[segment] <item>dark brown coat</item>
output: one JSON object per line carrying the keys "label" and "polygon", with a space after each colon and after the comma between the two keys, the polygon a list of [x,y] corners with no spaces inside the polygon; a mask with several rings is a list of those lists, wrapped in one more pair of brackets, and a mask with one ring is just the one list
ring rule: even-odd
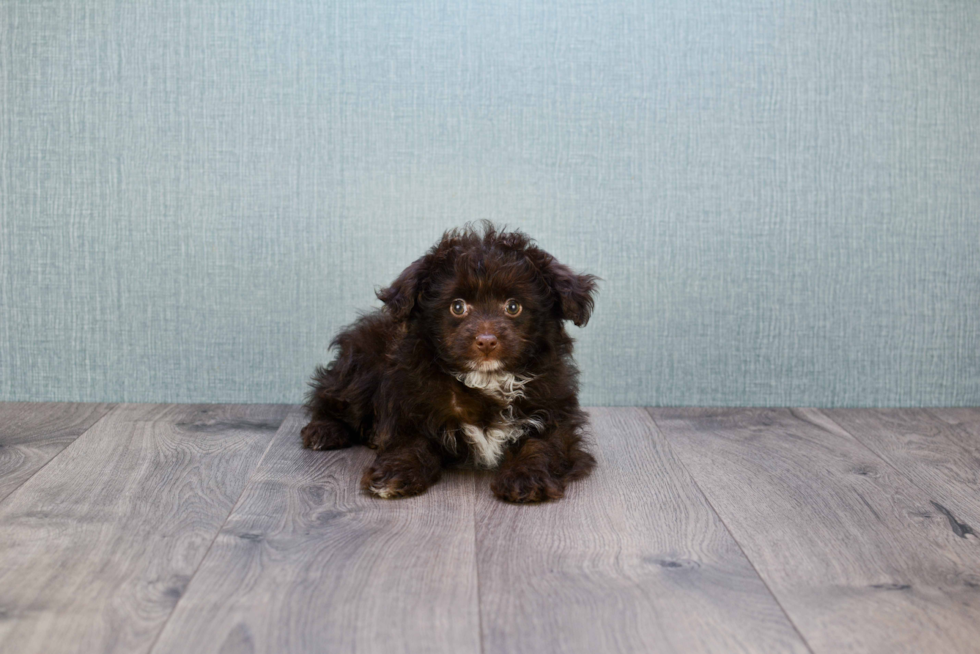
{"label": "dark brown coat", "polygon": [[577,370],[572,359],[572,340],[563,328],[565,319],[584,327],[592,311],[597,278],[574,273],[519,232],[501,232],[484,222],[481,231],[471,228],[450,231],[421,258],[414,262],[388,287],[377,293],[385,308],[364,316],[340,333],[331,345],[339,351],[333,363],[316,369],[307,403],[312,419],[302,432],[304,447],[323,451],[362,443],[378,450],[376,461],[363,473],[362,486],[382,498],[420,494],[438,479],[443,466],[465,463],[496,468],[492,489],[501,500],[531,502],[561,498],[567,482],[587,475],[596,462],[581,443],[587,419],[577,400]]}

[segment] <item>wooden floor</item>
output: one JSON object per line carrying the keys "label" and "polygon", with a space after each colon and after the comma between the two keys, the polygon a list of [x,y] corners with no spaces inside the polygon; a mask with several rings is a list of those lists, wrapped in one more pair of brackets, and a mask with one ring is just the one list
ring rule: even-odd
{"label": "wooden floor", "polygon": [[841,410],[785,409],[593,409],[591,413],[598,469],[559,502],[535,506],[511,506],[493,499],[487,473],[455,471],[421,497],[384,502],[357,490],[359,471],[371,460],[372,451],[311,452],[300,448],[301,409],[289,406],[24,404],[0,404],[0,651],[13,653],[364,652],[538,653],[671,652],[980,652],[980,409]]}

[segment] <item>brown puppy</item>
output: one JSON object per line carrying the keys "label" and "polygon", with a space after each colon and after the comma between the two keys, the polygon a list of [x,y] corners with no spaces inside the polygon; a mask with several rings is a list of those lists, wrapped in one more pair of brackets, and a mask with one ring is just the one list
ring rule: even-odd
{"label": "brown puppy", "polygon": [[377,293],[385,308],[362,317],[335,337],[331,347],[339,350],[333,363],[316,369],[307,403],[312,421],[302,430],[303,446],[316,450],[336,449],[362,443],[378,450],[378,457],[363,475],[362,488],[384,499],[420,494],[437,481],[443,466],[464,463],[497,470],[491,488],[499,498],[514,502],[535,502],[562,497],[567,482],[588,475],[596,460],[581,447],[586,418],[577,400],[577,370],[572,359],[572,340],[563,328],[565,319],[584,327],[592,312],[597,277],[577,274],[538,247],[523,232],[500,232],[484,221],[482,233],[471,228],[449,231],[427,254],[413,263],[388,287]]}

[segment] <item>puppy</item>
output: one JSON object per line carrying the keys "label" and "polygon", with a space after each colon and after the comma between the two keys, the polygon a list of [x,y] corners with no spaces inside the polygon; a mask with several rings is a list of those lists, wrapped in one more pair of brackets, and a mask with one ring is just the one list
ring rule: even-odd
{"label": "puppy", "polygon": [[302,430],[303,447],[324,451],[363,443],[379,452],[362,476],[363,489],[383,499],[420,494],[439,479],[442,468],[463,463],[496,471],[490,488],[502,500],[522,503],[561,498],[568,482],[588,475],[596,461],[582,446],[586,417],[577,400],[577,370],[572,359],[573,342],[564,329],[564,320],[584,327],[593,308],[597,277],[573,273],[519,231],[502,232],[486,221],[480,231],[471,227],[450,231],[421,258],[415,261],[388,287],[376,293],[384,308],[363,316],[338,334],[330,347],[339,350],[333,363],[315,369],[307,404],[312,419]]}

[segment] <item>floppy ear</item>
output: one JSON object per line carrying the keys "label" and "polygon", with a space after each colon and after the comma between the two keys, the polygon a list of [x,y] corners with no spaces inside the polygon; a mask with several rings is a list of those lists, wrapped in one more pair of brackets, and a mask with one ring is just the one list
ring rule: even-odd
{"label": "floppy ear", "polygon": [[567,266],[558,262],[551,255],[546,255],[546,260],[541,270],[546,282],[559,298],[563,320],[571,320],[577,326],[581,327],[587,324],[594,306],[594,297],[597,291],[597,282],[599,278],[590,274],[577,274]]}
{"label": "floppy ear", "polygon": [[376,296],[385,304],[385,310],[397,321],[403,321],[407,320],[416,304],[424,283],[429,274],[431,257],[426,256],[417,260],[404,270],[394,282],[386,288],[377,291]]}

